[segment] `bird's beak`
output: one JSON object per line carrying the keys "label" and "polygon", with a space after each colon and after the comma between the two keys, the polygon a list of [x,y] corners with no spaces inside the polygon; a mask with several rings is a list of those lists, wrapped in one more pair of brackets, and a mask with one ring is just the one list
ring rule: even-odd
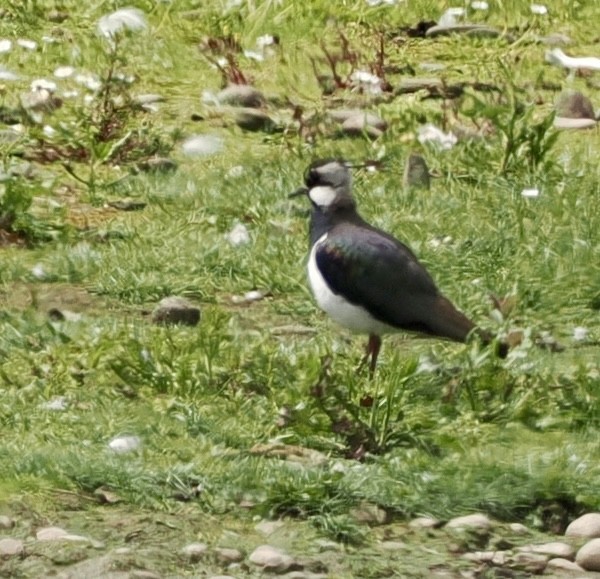
{"label": "bird's beak", "polygon": [[307,188],[303,186],[303,187],[298,188],[297,190],[293,192],[288,195],[288,198],[292,198],[297,197],[301,195],[306,195],[308,192],[308,188]]}

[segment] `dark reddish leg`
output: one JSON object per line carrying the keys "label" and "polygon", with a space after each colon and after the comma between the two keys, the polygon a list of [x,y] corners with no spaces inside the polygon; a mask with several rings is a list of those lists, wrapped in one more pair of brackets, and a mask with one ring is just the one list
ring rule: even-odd
{"label": "dark reddish leg", "polygon": [[358,369],[359,371],[366,364],[370,357],[371,359],[369,367],[369,375],[371,379],[374,376],[376,365],[382,342],[381,338],[378,335],[370,334],[366,349],[366,353],[362,359]]}

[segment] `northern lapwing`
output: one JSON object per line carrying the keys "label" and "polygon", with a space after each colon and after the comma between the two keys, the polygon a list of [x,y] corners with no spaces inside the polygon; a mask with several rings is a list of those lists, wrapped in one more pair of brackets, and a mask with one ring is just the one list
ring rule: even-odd
{"label": "northern lapwing", "polygon": [[[312,205],[310,224],[310,250],[308,262],[308,276],[311,289],[318,304],[335,322],[357,333],[369,334],[368,344],[361,366],[370,361],[370,376],[374,374],[383,334],[401,331],[415,332],[465,343],[470,334],[476,334],[486,345],[494,340],[492,335],[478,327],[452,304],[439,290],[428,272],[409,248],[389,234],[370,225],[359,215],[352,193],[351,165],[340,159],[326,159],[313,162],[305,173],[305,185],[289,196],[307,195]],[[506,345],[499,344],[498,353],[502,356],[506,355]]]}

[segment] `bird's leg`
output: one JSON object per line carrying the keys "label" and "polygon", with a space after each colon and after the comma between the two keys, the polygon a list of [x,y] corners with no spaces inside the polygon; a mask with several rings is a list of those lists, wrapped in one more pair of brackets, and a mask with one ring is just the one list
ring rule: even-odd
{"label": "bird's leg", "polygon": [[359,365],[357,372],[360,371],[370,358],[369,373],[371,379],[374,375],[375,369],[379,352],[381,347],[382,341],[380,337],[374,334],[370,334],[368,342],[366,348],[366,352]]}

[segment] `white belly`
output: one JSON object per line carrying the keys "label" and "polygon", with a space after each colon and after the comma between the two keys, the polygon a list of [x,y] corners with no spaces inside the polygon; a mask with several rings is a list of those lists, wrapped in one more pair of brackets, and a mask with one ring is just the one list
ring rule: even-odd
{"label": "white belly", "polygon": [[331,291],[319,270],[316,261],[316,251],[321,243],[327,238],[325,233],[314,245],[310,253],[308,263],[308,277],[312,292],[319,306],[323,310],[337,323],[349,329],[354,332],[380,335],[398,330],[373,318],[365,308],[352,304],[339,295]]}

